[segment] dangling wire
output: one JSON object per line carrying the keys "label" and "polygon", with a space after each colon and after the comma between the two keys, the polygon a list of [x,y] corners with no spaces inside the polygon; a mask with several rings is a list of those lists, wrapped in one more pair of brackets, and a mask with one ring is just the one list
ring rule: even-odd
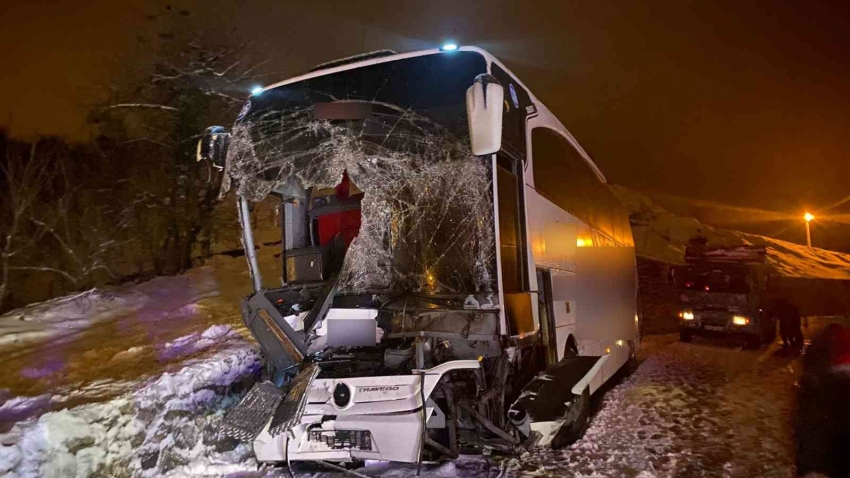
{"label": "dangling wire", "polygon": [[422,429],[420,439],[419,455],[417,463],[417,476],[420,476],[423,453],[425,440],[427,416],[426,410],[424,388],[424,384],[425,372],[421,372],[420,377],[420,395],[422,406]]}
{"label": "dangling wire", "polygon": [[290,478],[295,478],[294,475],[292,468],[291,463],[288,452],[288,446],[290,438],[290,437],[289,433],[293,433],[291,431],[286,435],[285,450],[285,459],[287,466],[288,471]]}

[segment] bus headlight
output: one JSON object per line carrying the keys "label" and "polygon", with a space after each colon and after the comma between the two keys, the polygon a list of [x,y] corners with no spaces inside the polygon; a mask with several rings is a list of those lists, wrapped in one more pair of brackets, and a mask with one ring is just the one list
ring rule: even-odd
{"label": "bus headlight", "polygon": [[679,313],[679,317],[684,320],[693,320],[695,317],[693,312],[689,310],[684,310],[686,311],[682,311]]}
{"label": "bus headlight", "polygon": [[739,326],[745,326],[749,324],[750,320],[748,317],[742,316],[733,316],[733,324]]}

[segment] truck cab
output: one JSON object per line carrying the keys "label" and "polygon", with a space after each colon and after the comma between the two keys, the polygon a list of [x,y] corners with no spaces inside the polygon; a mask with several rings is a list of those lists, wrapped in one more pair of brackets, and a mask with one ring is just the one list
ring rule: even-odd
{"label": "truck cab", "polygon": [[678,313],[681,341],[689,342],[694,335],[733,335],[743,338],[747,346],[757,348],[774,340],[776,325],[766,313],[765,298],[768,277],[765,264],[765,249],[759,246],[749,247],[742,246],[737,248],[714,248],[698,250],[691,248],[686,252],[687,265],[671,268],[671,275],[680,298],[680,309]]}

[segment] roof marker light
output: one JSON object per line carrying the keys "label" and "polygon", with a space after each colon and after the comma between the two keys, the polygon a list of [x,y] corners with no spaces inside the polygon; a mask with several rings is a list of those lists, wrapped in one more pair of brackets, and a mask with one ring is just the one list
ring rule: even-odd
{"label": "roof marker light", "polygon": [[441,46],[440,50],[443,51],[455,51],[458,49],[458,45],[454,43],[446,43]]}
{"label": "roof marker light", "polygon": [[263,92],[263,87],[262,87],[258,85],[253,87],[252,86],[251,93],[253,95],[258,95]]}

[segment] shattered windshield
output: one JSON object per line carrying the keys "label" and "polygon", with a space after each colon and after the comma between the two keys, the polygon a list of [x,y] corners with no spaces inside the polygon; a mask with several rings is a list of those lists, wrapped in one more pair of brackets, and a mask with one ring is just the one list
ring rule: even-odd
{"label": "shattered windshield", "polygon": [[307,196],[309,191],[336,187],[344,178],[364,194],[360,206],[361,217],[358,234],[348,248],[339,277],[339,292],[411,291],[435,294],[488,292],[494,287],[495,251],[490,162],[473,156],[469,148],[464,94],[477,75],[486,72],[486,62],[478,53],[466,52],[413,57],[330,74],[275,88],[253,97],[233,129],[227,157],[223,193],[232,187],[238,194],[256,202],[274,192],[286,199]]}

